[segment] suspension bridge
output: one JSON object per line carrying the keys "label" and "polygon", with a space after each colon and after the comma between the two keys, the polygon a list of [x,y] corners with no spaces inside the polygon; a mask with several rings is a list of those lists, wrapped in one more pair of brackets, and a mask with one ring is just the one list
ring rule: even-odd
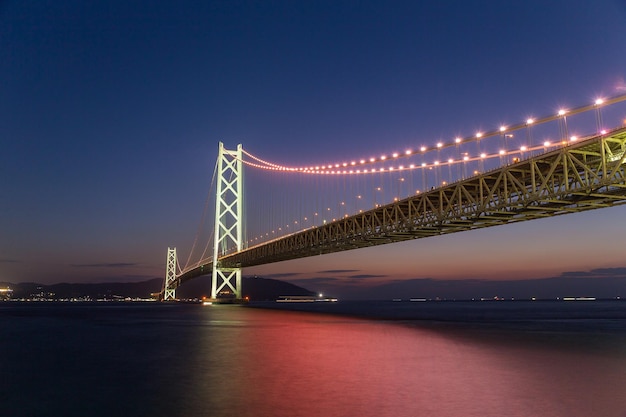
{"label": "suspension bridge", "polygon": [[[236,150],[227,150],[221,142],[213,180],[215,192],[214,223],[198,260],[191,262],[201,240],[199,231],[186,264],[180,267],[175,247],[169,248],[162,297],[166,300],[176,299],[176,289],[190,279],[211,274],[211,299],[217,299],[222,293],[241,299],[241,268],[476,229],[626,204],[626,94],[570,109],[560,109],[553,114],[494,129],[378,156],[298,166],[281,164],[257,157],[239,145]],[[244,200],[244,169],[255,172],[245,175],[248,191]]]}

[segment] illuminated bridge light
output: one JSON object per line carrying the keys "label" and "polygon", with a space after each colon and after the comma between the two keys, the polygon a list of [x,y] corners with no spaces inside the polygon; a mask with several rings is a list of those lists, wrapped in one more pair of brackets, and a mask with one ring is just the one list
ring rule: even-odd
{"label": "illuminated bridge light", "polygon": [[[381,169],[377,167],[367,171],[361,170],[332,169],[370,163],[378,164],[391,158],[395,159],[416,154],[417,150],[408,149],[404,151],[383,154],[379,157],[372,157],[368,159],[352,160],[337,163],[296,168],[270,163],[247,153],[245,154],[260,162],[259,164],[249,161],[241,161],[250,166],[267,170],[286,172],[296,172],[311,175],[318,175],[322,174],[331,175],[349,175],[382,172],[400,171],[419,168],[420,164],[401,164]],[[513,134],[507,132],[521,129],[525,126],[530,127],[530,124],[536,124],[554,120],[559,117],[569,116],[570,111],[560,107],[557,112],[540,119],[528,118],[525,123],[509,126],[502,124],[492,131],[482,132],[476,132],[474,136],[464,137],[454,137],[454,143],[459,144],[500,136],[504,139],[513,138]],[[468,158],[462,158],[463,152],[459,153],[459,159],[448,158],[435,162],[431,160],[422,163],[421,168],[440,166],[446,164],[451,165],[458,163],[479,160],[487,158],[496,158],[503,155],[516,153],[512,150],[505,149],[504,153],[499,150],[492,154],[487,153],[483,156],[482,154],[468,155]],[[562,139],[556,142],[547,141],[538,146],[526,145],[522,148],[518,148],[517,152],[534,151],[542,147],[546,148],[576,140],[575,136],[573,139]],[[453,143],[440,140],[432,146],[423,145],[417,149],[425,154],[449,146]],[[608,129],[597,129],[598,134],[607,134]],[[581,110],[577,108],[573,113],[577,114]],[[606,104],[606,100],[598,99],[602,101],[602,104]],[[595,107],[591,104],[587,109]],[[505,142],[506,146],[511,145]]]}
{"label": "illuminated bridge light", "polygon": [[597,100],[596,98],[595,105],[600,105],[604,103],[604,100],[602,98],[598,98]]}

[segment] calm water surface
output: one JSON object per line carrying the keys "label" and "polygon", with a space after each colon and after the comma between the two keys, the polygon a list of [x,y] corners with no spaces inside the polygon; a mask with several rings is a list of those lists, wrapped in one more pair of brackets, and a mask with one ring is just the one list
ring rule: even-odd
{"label": "calm water surface", "polygon": [[367,319],[335,314],[259,309],[236,306],[210,306],[175,304],[46,304],[0,303],[0,416],[444,416],[626,416],[626,304],[616,302],[566,306],[539,305],[482,303],[466,304],[343,304],[341,313],[370,315]]}

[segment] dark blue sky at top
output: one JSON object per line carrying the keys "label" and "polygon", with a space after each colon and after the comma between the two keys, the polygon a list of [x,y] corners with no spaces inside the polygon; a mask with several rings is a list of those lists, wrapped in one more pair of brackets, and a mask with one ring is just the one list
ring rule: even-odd
{"label": "dark blue sky at top", "polygon": [[[8,1],[0,4],[0,281],[134,279],[161,276],[167,246],[189,247],[201,213],[220,140],[233,148],[238,142],[261,157],[294,165],[393,150],[498,126],[502,121],[517,122],[531,114],[548,115],[561,105],[575,106],[590,103],[597,97],[623,93],[626,70],[626,1],[393,1],[153,1]],[[589,263],[588,267],[614,266]]]}

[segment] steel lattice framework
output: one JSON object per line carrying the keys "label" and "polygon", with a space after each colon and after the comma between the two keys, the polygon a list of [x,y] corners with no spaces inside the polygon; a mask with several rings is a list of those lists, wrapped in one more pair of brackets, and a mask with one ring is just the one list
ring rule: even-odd
{"label": "steel lattice framework", "polygon": [[[604,134],[581,139],[574,144],[423,193],[321,226],[303,231],[217,258],[220,268],[240,268],[348,250],[495,226],[618,205],[626,203],[626,128],[621,127]],[[192,278],[206,274],[214,264],[209,261],[181,274],[176,282],[180,284]]]}
{"label": "steel lattice framework", "polygon": [[178,285],[176,273],[177,257],[176,252],[176,248],[168,248],[166,270],[166,274],[164,282],[163,297],[166,301],[175,299],[175,291]]}
{"label": "steel lattice framework", "polygon": [[566,147],[421,194],[325,225],[301,232],[224,257],[219,261],[223,265],[244,267],[408,240],[464,231],[611,206],[626,203],[626,174],[625,170],[626,128],[621,128],[605,135],[595,136],[572,146]]}
{"label": "steel lattice framework", "polygon": [[[235,152],[224,148],[223,143],[219,142],[217,195],[215,213],[214,259],[220,259],[229,248],[234,248],[238,251],[242,250],[243,193],[242,148],[240,144]],[[233,265],[225,265],[218,261],[212,264],[212,279],[211,298],[215,299],[222,290],[227,287],[237,299],[241,298],[241,268]]]}

